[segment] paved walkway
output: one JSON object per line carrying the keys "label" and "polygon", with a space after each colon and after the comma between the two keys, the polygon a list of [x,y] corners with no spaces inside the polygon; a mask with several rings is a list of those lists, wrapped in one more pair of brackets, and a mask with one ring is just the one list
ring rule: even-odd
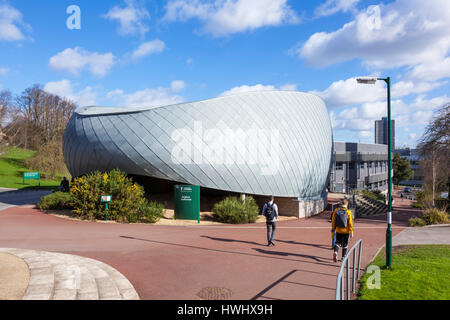
{"label": "paved walkway", "polygon": [[[25,206],[9,208],[0,212],[0,247],[30,249],[71,254],[98,260],[115,268],[129,280],[137,291],[141,299],[199,299],[209,292],[206,298],[257,299],[334,299],[336,277],[341,264],[332,262],[329,212],[307,219],[284,221],[278,222],[275,248],[266,246],[265,224],[229,226],[165,226],[134,224],[96,223],[63,219],[44,213],[34,208]],[[386,216],[356,220],[355,235],[350,245],[362,237],[363,241],[362,265],[366,266],[385,241]],[[396,211],[393,216],[393,234],[397,234],[407,226],[407,220],[415,212],[406,206]]]}
{"label": "paved walkway", "polygon": [[402,232],[393,238],[393,245],[395,246],[399,245],[420,244],[450,244],[450,225],[436,225],[424,227],[407,228]]}
{"label": "paved walkway", "polygon": [[24,190],[14,189],[0,188],[0,211],[8,208],[17,206],[26,205],[33,205],[39,202],[41,197],[51,193],[51,191],[47,190]]}
{"label": "paved walkway", "polygon": [[113,268],[99,261],[78,256],[58,253],[21,249],[0,248],[0,253],[9,253],[24,260],[29,270],[29,282],[22,300],[135,300],[140,298],[129,281],[119,272]]}

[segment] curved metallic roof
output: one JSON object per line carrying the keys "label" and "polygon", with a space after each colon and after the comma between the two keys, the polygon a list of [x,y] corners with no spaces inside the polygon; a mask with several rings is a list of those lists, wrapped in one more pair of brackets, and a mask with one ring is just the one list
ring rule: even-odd
{"label": "curved metallic roof", "polygon": [[118,168],[130,174],[147,176],[221,190],[251,194],[306,198],[319,197],[325,187],[329,172],[332,153],[332,129],[325,103],[315,95],[292,91],[263,91],[245,93],[200,101],[160,107],[127,109],[119,108],[85,107],[77,110],[69,121],[64,137],[63,149],[67,167],[73,176],[79,176],[95,170],[103,171]]}

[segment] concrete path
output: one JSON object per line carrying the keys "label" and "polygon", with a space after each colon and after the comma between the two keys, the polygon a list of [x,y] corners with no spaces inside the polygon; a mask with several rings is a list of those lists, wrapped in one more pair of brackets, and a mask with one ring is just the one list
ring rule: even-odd
{"label": "concrete path", "polygon": [[135,300],[140,298],[129,281],[119,272],[113,268],[99,261],[78,256],[65,254],[32,250],[18,249],[0,248],[0,253],[9,253],[24,260],[29,269],[29,282],[22,300]]}
{"label": "concrete path", "polygon": [[[275,247],[266,247],[266,228],[264,223],[229,226],[163,226],[136,224],[98,223],[64,219],[49,215],[31,207],[13,207],[0,212],[0,247],[28,249],[66,253],[98,260],[113,267],[130,280],[141,299],[178,299],[182,300],[201,299],[304,299],[334,299],[336,277],[341,264],[332,262],[330,223],[328,222],[329,212],[307,219],[284,221],[278,222]],[[362,237],[363,241],[362,267],[366,266],[385,242],[386,216],[356,220],[355,235],[350,245]],[[393,217],[393,234],[397,234],[407,226],[407,221],[413,213],[406,208],[402,211],[395,211]]]}
{"label": "concrete path", "polygon": [[399,245],[428,244],[450,244],[450,225],[436,225],[424,227],[420,227],[408,228],[403,231],[395,237],[393,239],[393,245],[395,246]]}
{"label": "concrete path", "polygon": [[51,191],[47,190],[25,190],[0,188],[0,211],[8,208],[17,206],[26,205],[34,205],[40,201],[40,198],[51,193]]}

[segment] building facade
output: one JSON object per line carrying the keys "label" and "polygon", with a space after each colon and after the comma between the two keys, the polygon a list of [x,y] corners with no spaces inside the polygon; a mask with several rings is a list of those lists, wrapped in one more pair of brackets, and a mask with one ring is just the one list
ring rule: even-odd
{"label": "building facade", "polygon": [[77,110],[69,121],[64,137],[63,150],[66,164],[73,177],[77,177],[96,170],[105,171],[118,168],[131,175],[148,177],[173,183],[198,185],[205,189],[261,196],[274,195],[293,207],[284,213],[302,217],[320,212],[326,207],[326,188],[332,160],[332,127],[326,106],[322,99],[312,94],[290,91],[252,92],[189,103],[150,108],[121,109],[117,108],[85,107]]}
{"label": "building facade", "polygon": [[[375,144],[383,144],[388,145],[388,121],[387,117],[384,117],[380,120],[376,120],[375,123]],[[395,150],[395,120],[391,120],[391,133],[392,137],[391,144],[391,150]]]}
{"label": "building facade", "polygon": [[404,181],[400,181],[401,186],[402,185],[417,186],[421,186],[423,183],[421,176],[419,174],[419,163],[421,159],[421,157],[418,149],[402,148],[404,149],[398,149],[393,152],[396,153],[400,154],[400,156],[404,157],[410,163],[412,171],[413,171],[414,175],[412,179]]}
{"label": "building facade", "polygon": [[342,192],[349,193],[353,190],[377,190],[384,191],[388,190],[388,150],[387,145],[381,144],[372,144],[341,142],[334,142],[333,161],[329,183],[329,192]]}

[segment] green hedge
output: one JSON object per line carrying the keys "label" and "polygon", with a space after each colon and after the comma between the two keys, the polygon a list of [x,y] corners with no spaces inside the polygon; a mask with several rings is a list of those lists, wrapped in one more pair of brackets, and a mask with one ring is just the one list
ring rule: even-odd
{"label": "green hedge", "polygon": [[420,218],[416,217],[415,217],[408,219],[408,225],[411,227],[421,226],[425,226],[426,224],[424,220]]}
{"label": "green hedge", "polygon": [[66,192],[57,192],[50,194],[41,198],[40,202],[38,203],[38,207],[43,210],[47,210],[68,209],[72,209],[73,207],[72,198],[70,194]]}
{"label": "green hedge", "polygon": [[140,207],[140,211],[143,217],[150,223],[154,223],[158,221],[159,219],[163,217],[164,211],[164,207],[162,204],[158,203],[155,201],[145,201]]}
{"label": "green hedge", "polygon": [[228,197],[218,203],[216,203],[213,209],[214,216],[215,220],[220,222],[234,224],[253,223],[258,219],[259,208],[255,201],[251,196],[247,196],[244,202],[236,197]]}
{"label": "green hedge", "polygon": [[422,204],[417,202],[415,204],[414,202],[411,206],[414,208],[423,209],[426,207]]}
{"label": "green hedge", "polygon": [[431,208],[431,209],[426,210],[423,214],[422,218],[416,217],[410,218],[408,221],[409,226],[413,227],[418,226],[430,225],[437,224],[447,223],[449,220],[449,216],[446,212],[439,210],[435,208]]}
{"label": "green hedge", "polygon": [[93,220],[97,219],[102,220],[106,218],[105,208],[105,204],[100,202],[100,195],[112,195],[112,200],[109,204],[109,219],[115,221],[128,223],[139,222],[156,222],[162,215],[164,208],[160,205],[146,200],[143,187],[133,182],[132,179],[127,177],[125,173],[116,169],[109,172],[101,172],[97,171],[75,179],[70,191],[73,200],[73,212],[79,217],[85,219]]}
{"label": "green hedge", "polygon": [[439,224],[446,223],[448,220],[448,216],[446,212],[438,210],[439,209],[433,208],[425,211],[422,218],[424,220],[427,225],[435,224]]}

